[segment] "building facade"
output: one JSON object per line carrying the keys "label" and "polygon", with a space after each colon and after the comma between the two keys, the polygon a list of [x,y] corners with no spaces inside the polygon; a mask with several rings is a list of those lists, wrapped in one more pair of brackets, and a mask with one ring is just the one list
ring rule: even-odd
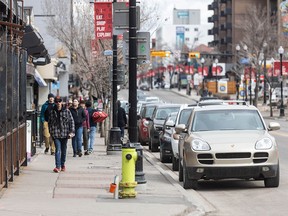
{"label": "building facade", "polygon": [[[214,37],[213,41],[209,42],[209,47],[214,47],[218,50],[220,58],[220,62],[232,63],[236,52],[235,46],[242,40],[243,36],[242,30],[238,27],[242,25],[241,24],[244,15],[247,14],[247,10],[251,5],[255,5],[259,7],[267,8],[267,17],[273,14],[277,14],[279,17],[278,8],[279,3],[280,5],[280,0],[214,0],[209,6],[208,4],[208,9],[213,11],[214,14],[208,18],[208,22],[213,24],[213,28],[208,30],[208,34]],[[280,19],[278,19],[278,24],[277,28],[278,34],[280,30],[279,27],[278,28]]]}

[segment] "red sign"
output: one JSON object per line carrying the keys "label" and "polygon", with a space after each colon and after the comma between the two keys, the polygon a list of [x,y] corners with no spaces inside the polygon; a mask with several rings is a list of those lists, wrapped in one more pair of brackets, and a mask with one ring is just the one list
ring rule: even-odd
{"label": "red sign", "polygon": [[112,21],[112,2],[95,2],[94,4],[94,8],[95,28],[95,35],[96,39],[111,39],[112,37],[113,26]]}
{"label": "red sign", "polygon": [[[208,67],[206,66],[202,67],[198,67],[198,73],[201,75],[208,76]],[[203,68],[203,72],[202,74],[202,70]]]}
{"label": "red sign", "polygon": [[[281,74],[280,65],[280,61],[275,61],[274,64],[274,71],[273,76],[280,76]],[[282,61],[282,74],[283,76],[287,76],[288,74],[288,61]]]}

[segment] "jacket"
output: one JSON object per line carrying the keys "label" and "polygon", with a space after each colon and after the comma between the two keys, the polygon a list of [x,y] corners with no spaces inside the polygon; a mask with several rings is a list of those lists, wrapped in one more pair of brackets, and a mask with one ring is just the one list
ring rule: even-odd
{"label": "jacket", "polygon": [[127,123],[127,119],[125,109],[120,106],[118,106],[118,127],[124,127]]}
{"label": "jacket", "polygon": [[[48,99],[42,106],[41,108],[40,119],[41,122],[44,123],[44,121],[48,121],[50,115],[50,111],[54,108],[55,104],[53,103],[49,103]],[[47,110],[48,109],[50,110]]]}
{"label": "jacket", "polygon": [[70,107],[69,109],[73,117],[75,125],[75,129],[77,129],[81,127],[86,118],[86,115],[84,109],[80,106],[79,106],[75,109],[74,107]]}
{"label": "jacket", "polygon": [[87,109],[84,109],[86,117],[84,123],[83,121],[82,126],[88,129],[90,129],[90,121],[89,114]]}
{"label": "jacket", "polygon": [[97,127],[97,123],[94,122],[92,116],[94,112],[99,111],[96,109],[94,109],[90,107],[87,108],[89,114],[90,126],[91,127]]}
{"label": "jacket", "polygon": [[68,138],[68,135],[71,133],[75,133],[75,126],[73,118],[71,113],[70,110],[67,109],[63,107],[60,111],[58,111],[56,106],[55,105],[53,109],[50,113],[50,117],[48,123],[50,135],[55,139],[56,138]]}

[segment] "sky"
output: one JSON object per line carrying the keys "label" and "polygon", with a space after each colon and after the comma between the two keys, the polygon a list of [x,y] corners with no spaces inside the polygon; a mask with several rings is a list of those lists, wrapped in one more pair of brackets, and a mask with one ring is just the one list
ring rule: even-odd
{"label": "sky", "polygon": [[[166,22],[169,26],[170,23],[172,26],[173,18],[173,8],[180,9],[200,9],[201,19],[201,43],[206,44],[207,46],[208,42],[209,42],[213,40],[213,36],[208,36],[208,29],[212,29],[213,25],[212,23],[208,23],[208,17],[212,16],[213,15],[213,11],[209,11],[207,6],[213,2],[213,0],[153,0],[153,2],[158,2],[156,3],[160,5],[161,16],[162,20],[168,18]],[[141,0],[144,1],[146,0]]]}

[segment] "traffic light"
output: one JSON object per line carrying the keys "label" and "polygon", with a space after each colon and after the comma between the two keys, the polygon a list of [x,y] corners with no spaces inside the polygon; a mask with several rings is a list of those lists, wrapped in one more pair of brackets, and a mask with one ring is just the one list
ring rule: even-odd
{"label": "traffic light", "polygon": [[189,52],[189,58],[200,58],[200,52]]}

